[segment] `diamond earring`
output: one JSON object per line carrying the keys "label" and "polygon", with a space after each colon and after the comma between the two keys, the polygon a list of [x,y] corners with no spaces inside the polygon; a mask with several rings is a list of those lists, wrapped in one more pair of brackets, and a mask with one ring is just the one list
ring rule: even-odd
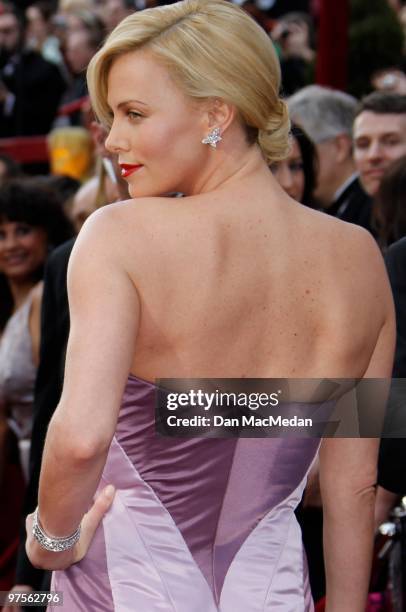
{"label": "diamond earring", "polygon": [[207,144],[211,146],[213,148],[217,148],[217,143],[221,141],[222,139],[221,135],[220,134],[220,128],[216,127],[209,133],[207,137],[206,137],[202,140],[202,144]]}

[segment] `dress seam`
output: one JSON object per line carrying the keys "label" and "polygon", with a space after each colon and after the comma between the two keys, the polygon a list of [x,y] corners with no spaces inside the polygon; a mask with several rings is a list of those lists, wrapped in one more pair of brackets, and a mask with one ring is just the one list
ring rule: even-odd
{"label": "dress seam", "polygon": [[[227,483],[224,489],[224,493],[222,499],[221,506],[219,510],[216,525],[215,533],[212,546],[212,565],[211,563],[213,585],[215,596],[216,601],[215,602],[218,609],[220,604],[221,592],[219,594],[217,591],[217,585],[215,575],[215,550],[217,541],[219,524],[223,511],[225,498],[228,490],[230,481],[230,477],[233,465],[236,451],[238,444],[238,440],[233,450],[233,455],[230,464],[230,468],[227,477]],[[226,574],[224,578],[225,581]],[[224,586],[224,580],[223,583]]]}
{"label": "dress seam", "polygon": [[[116,493],[129,518],[142,542],[147,553],[157,573],[170,601],[173,611],[176,612],[176,608],[171,595],[159,569],[158,568],[144,539],[137,525],[133,520],[126,506],[122,500],[120,495],[120,491],[118,489]],[[121,445],[114,436],[114,439],[120,450],[124,455],[126,460],[130,465],[132,470],[135,470],[139,474],[137,469],[135,467],[130,461],[127,455]],[[139,476],[145,486],[147,486],[157,499],[162,507],[162,503],[159,499],[155,494],[151,487]],[[164,508],[168,515],[170,516],[169,512]],[[113,594],[113,587],[112,592]],[[113,601],[114,603],[114,596]]]}
{"label": "dress seam", "polygon": [[281,543],[279,554],[276,562],[274,565],[274,571],[273,571],[269,581],[267,591],[265,596],[263,605],[262,612],[266,612],[267,601],[275,574],[277,570],[281,557],[284,547],[288,539],[292,526],[294,520],[296,520],[294,513],[290,520],[289,525],[283,545]]}

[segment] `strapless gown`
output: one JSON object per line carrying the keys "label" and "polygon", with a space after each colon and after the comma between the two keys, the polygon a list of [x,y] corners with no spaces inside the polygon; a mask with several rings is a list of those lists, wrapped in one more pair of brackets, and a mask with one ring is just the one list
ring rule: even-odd
{"label": "strapless gown", "polygon": [[86,557],[65,571],[53,572],[52,589],[63,591],[64,605],[51,609],[78,612],[312,612],[313,608],[300,530],[294,512],[302,496],[308,470],[318,450],[319,440],[291,438],[243,439],[164,438],[155,435],[155,385],[130,375],[126,386],[115,435],[110,448],[100,485],[113,484],[117,490],[113,504],[97,531]]}

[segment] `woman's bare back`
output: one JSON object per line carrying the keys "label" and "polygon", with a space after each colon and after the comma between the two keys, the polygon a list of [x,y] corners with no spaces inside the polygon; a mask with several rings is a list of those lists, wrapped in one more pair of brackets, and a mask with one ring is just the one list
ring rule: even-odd
{"label": "woman's bare back", "polygon": [[368,367],[385,315],[381,297],[377,292],[376,280],[367,272],[371,257],[378,259],[371,239],[363,231],[296,204],[277,192],[263,197],[250,198],[249,186],[240,185],[238,189],[173,200],[164,199],[124,203],[117,212],[125,224],[125,234],[119,236],[140,301],[140,320],[132,371],[142,378],[175,377],[361,377]]}

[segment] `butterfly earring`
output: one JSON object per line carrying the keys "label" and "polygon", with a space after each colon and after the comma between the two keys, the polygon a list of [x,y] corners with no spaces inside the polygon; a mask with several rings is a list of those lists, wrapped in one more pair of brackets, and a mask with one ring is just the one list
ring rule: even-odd
{"label": "butterfly earring", "polygon": [[207,137],[206,137],[202,140],[202,144],[207,144],[211,146],[213,148],[217,148],[217,143],[221,141],[222,139],[221,135],[220,134],[220,128],[216,127],[209,133]]}

